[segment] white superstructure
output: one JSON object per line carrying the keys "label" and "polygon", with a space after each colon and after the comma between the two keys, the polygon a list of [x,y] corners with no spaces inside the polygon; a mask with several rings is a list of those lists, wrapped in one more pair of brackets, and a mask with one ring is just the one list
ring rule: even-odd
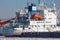
{"label": "white superstructure", "polygon": [[21,32],[21,33],[24,32],[53,32],[57,31],[57,25],[56,27],[57,23],[56,25],[57,19],[56,11],[53,9],[47,8],[49,9],[44,9],[44,15],[43,19],[45,20],[37,20],[39,21],[33,20],[29,20],[29,24],[27,28],[24,28],[24,31],[23,28],[22,28],[18,27],[20,28],[15,28],[14,34],[17,34]]}
{"label": "white superstructure", "polygon": [[[20,22],[21,25],[20,24],[19,28],[13,28],[15,29],[14,34],[16,34],[24,32],[53,32],[60,31],[60,27],[57,27],[57,16],[55,7],[55,3],[54,6],[54,8],[48,8],[42,9],[38,8],[34,5],[35,6],[29,6],[25,8],[21,13],[20,11],[20,15],[22,12],[24,16],[25,15],[28,14],[28,19],[26,20],[30,22],[26,24],[29,26],[23,28],[21,27],[22,24]],[[40,15],[44,14],[43,15],[42,19],[44,20],[33,19],[31,18],[33,14],[34,16],[33,12],[34,13],[37,13],[40,11],[43,10],[43,13]],[[25,21],[26,23],[25,19],[22,18],[24,22]],[[24,25],[22,26],[27,26],[25,24],[27,23],[23,24]],[[24,14],[23,12],[24,10]],[[31,12],[32,14],[30,14]],[[26,15],[25,17],[27,17]],[[38,12],[37,11],[38,9]],[[20,20],[21,20],[21,19],[20,18]]]}

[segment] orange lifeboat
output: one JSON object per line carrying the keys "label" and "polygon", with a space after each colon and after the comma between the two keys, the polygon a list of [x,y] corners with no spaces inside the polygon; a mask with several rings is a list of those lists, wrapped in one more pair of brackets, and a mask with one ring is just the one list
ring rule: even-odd
{"label": "orange lifeboat", "polygon": [[0,29],[2,26],[2,20],[0,18]]}
{"label": "orange lifeboat", "polygon": [[33,15],[33,19],[42,19],[42,15],[38,13],[37,13]]}

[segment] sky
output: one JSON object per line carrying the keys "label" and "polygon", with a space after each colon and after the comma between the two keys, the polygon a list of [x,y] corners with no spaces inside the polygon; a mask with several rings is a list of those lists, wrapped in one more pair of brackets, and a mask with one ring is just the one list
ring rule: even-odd
{"label": "sky", "polygon": [[[30,3],[35,3],[35,4],[38,4],[38,0],[0,0],[0,19],[7,19],[7,18],[12,18],[12,17],[15,17],[15,12],[19,10],[19,11],[24,8],[27,5],[27,2],[30,2]],[[58,8],[60,7],[60,0],[55,0],[56,6]],[[52,5],[50,5],[52,3],[53,3],[52,0],[46,0],[46,3],[49,4],[50,6]],[[50,4],[49,4],[50,3]]]}

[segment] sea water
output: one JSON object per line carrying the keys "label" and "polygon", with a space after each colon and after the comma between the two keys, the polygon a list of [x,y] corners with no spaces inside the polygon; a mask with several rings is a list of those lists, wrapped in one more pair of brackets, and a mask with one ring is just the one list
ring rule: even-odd
{"label": "sea water", "polygon": [[60,38],[25,38],[21,37],[23,38],[19,37],[0,37],[0,40],[60,40]]}

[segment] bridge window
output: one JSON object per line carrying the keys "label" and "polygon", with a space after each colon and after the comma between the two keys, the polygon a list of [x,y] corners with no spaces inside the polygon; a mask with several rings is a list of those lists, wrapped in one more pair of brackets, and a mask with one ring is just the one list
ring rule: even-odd
{"label": "bridge window", "polygon": [[48,18],[51,19],[53,18]]}
{"label": "bridge window", "polygon": [[48,12],[55,12],[55,10],[48,10]]}

